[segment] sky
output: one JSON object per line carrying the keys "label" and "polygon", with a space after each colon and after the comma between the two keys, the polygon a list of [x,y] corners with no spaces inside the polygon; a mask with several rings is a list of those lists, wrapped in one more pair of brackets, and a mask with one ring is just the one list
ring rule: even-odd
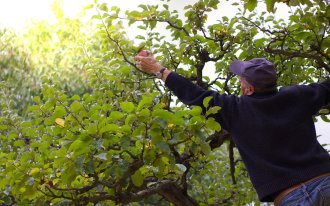
{"label": "sky", "polygon": [[[52,23],[56,21],[52,11],[52,0],[0,0],[0,27],[10,27],[22,32],[32,21],[36,21],[45,20]],[[93,2],[93,0],[60,0],[63,5],[64,12],[67,17],[74,17],[81,11],[84,6]],[[157,0],[107,0],[109,7],[113,5],[120,7],[122,11],[129,10],[136,10],[140,4],[153,4],[161,1]],[[215,11],[209,14],[209,23],[213,23],[222,16],[233,17],[235,13],[231,7],[232,0],[228,1],[222,0],[219,11]],[[330,123],[326,123],[321,120],[319,120],[316,124],[317,135],[321,135],[318,140],[322,143],[330,144]],[[170,10],[182,10],[184,6],[188,4],[188,3],[193,4],[196,0],[185,1],[181,0],[173,0],[168,3]],[[289,17],[289,13],[290,9],[286,6],[282,4],[277,4],[276,17],[280,17],[285,19]],[[143,35],[143,31],[138,31],[133,27],[127,27],[128,38],[133,39],[138,34]],[[259,4],[256,11],[263,11],[265,7]],[[208,71],[212,72],[212,68]],[[330,145],[326,148],[330,149]],[[164,32],[166,32],[164,28]]]}

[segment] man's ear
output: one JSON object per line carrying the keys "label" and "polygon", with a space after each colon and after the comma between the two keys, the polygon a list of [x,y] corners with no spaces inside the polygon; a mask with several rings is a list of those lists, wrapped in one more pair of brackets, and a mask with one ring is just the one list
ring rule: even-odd
{"label": "man's ear", "polygon": [[250,85],[247,87],[246,88],[245,94],[249,96],[253,94],[255,92],[255,88],[251,85]]}

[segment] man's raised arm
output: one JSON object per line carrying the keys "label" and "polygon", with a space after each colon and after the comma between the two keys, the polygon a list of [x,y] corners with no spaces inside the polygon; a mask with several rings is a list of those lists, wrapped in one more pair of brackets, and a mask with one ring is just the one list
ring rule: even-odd
{"label": "man's raised arm", "polygon": [[[136,66],[142,71],[149,74],[153,74],[164,81],[166,86],[178,97],[180,101],[187,105],[195,105],[203,107],[203,99],[208,96],[216,96],[218,93],[214,91],[210,91],[206,90],[195,84],[194,84],[189,80],[177,74],[162,66],[154,57],[150,51],[144,51],[143,55],[137,55],[135,58],[136,62]],[[212,102],[209,103],[212,105]]]}

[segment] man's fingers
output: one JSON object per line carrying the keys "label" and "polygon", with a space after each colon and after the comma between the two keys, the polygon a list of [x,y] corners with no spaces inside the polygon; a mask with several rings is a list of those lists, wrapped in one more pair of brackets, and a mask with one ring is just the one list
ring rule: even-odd
{"label": "man's fingers", "polygon": [[[156,61],[153,56],[144,56],[138,55],[134,57],[135,61],[135,65],[138,69],[147,73],[152,73],[154,67],[156,63]],[[152,54],[149,50],[149,54],[147,55],[152,55]]]}
{"label": "man's fingers", "polygon": [[140,61],[136,61],[135,66],[139,69],[141,70],[141,62]]}
{"label": "man's fingers", "polygon": [[153,55],[151,51],[150,50],[146,50],[147,56],[149,57],[153,57]]}
{"label": "man's fingers", "polygon": [[140,56],[136,56],[135,59],[136,62],[151,62],[153,59],[153,57],[148,57],[150,56],[146,57]]}
{"label": "man's fingers", "polygon": [[135,56],[135,61],[141,61],[141,58],[143,57],[139,56]]}
{"label": "man's fingers", "polygon": [[145,58],[153,58],[153,53],[149,50],[144,50],[142,51],[146,54],[142,55],[139,55],[139,54],[135,56],[135,60],[141,60]]}

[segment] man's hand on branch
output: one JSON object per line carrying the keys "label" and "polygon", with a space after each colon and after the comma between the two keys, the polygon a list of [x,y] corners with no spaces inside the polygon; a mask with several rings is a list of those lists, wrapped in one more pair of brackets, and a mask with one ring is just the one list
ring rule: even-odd
{"label": "man's hand on branch", "polygon": [[147,50],[141,50],[135,58],[137,68],[146,73],[155,75],[159,78],[163,80],[165,82],[167,78],[171,71],[165,68],[156,60],[151,52]]}
{"label": "man's hand on branch", "polygon": [[146,73],[155,75],[164,67],[156,60],[151,52],[147,50],[141,50],[135,58],[137,68]]}

